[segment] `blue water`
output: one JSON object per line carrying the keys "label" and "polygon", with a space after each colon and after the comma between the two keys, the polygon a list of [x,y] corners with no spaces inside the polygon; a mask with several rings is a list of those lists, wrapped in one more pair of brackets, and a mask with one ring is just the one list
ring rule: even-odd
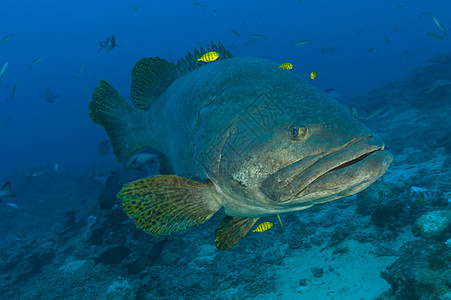
{"label": "blue water", "polygon": [[[450,41],[438,41],[425,36],[426,31],[441,34],[430,15],[421,18],[421,13],[429,11],[446,25],[451,27],[451,4],[447,1],[336,1],[231,1],[203,1],[204,9],[195,6],[190,1],[20,1],[5,0],[0,7],[0,37],[13,33],[17,36],[0,45],[0,64],[9,63],[0,83],[0,121],[8,120],[8,128],[0,127],[1,157],[0,173],[5,174],[40,163],[58,163],[61,169],[88,168],[97,162],[114,163],[113,153],[106,157],[98,157],[97,144],[106,137],[102,128],[89,121],[87,107],[93,90],[100,79],[106,79],[124,96],[129,95],[130,73],[137,59],[150,56],[158,56],[175,61],[200,43],[220,40],[236,56],[256,56],[280,62],[290,61],[294,66],[293,72],[307,78],[313,69],[319,74],[314,83],[323,89],[333,88],[340,92],[344,99],[357,96],[375,87],[406,75],[412,69],[434,55],[450,50]],[[115,34],[119,47],[107,54],[103,51],[96,55],[99,40],[105,40],[109,34]],[[52,105],[41,98],[48,79],[55,94],[62,94]],[[256,39],[253,45],[245,46],[253,33],[264,34],[267,39]],[[6,103],[15,82],[19,83],[13,103]],[[41,56],[46,58],[30,70],[26,64]],[[294,46],[294,42],[306,39],[314,40],[310,45]],[[330,46],[338,46],[337,50],[323,55],[321,49]],[[232,33],[231,28],[240,33],[241,39]],[[76,76],[82,65],[84,69],[81,76]],[[392,43],[385,43],[386,34]],[[394,9],[407,2],[405,7]],[[374,51],[368,53],[368,49],[373,47]]]}
{"label": "blue water", "polygon": [[[0,5],[0,39],[14,33],[14,38],[0,42],[0,69],[8,62],[0,81],[0,299],[353,299],[451,299],[449,274],[451,241],[451,110],[451,34],[442,32],[432,18],[437,17],[447,28],[451,28],[451,1],[290,0],[283,1],[153,0],[67,1],[1,0]],[[93,91],[100,80],[106,80],[129,102],[131,72],[138,59],[157,56],[175,63],[195,48],[211,43],[219,41],[236,57],[249,56],[292,63],[294,72],[322,90],[333,89],[341,95],[341,102],[358,110],[358,119],[383,139],[395,159],[384,176],[367,189],[355,195],[300,211],[281,214],[284,229],[275,216],[262,217],[258,222],[272,222],[274,226],[262,233],[248,234],[231,249],[219,252],[215,246],[215,230],[225,215],[222,209],[200,227],[195,226],[163,238],[145,234],[124,212],[117,194],[126,182],[156,174],[160,166],[155,159],[144,167],[129,170],[118,163],[111,147],[106,155],[100,154],[99,144],[109,139],[103,127],[90,121],[88,107]],[[114,33],[118,47],[107,52],[103,49],[98,53],[99,41],[104,41]],[[44,99],[47,83],[57,97],[52,104]],[[5,193],[4,182],[11,182],[16,197]],[[312,40],[307,45],[294,45],[300,40]],[[39,57],[45,58],[30,68],[29,64]],[[315,80],[309,79],[312,71],[318,72]],[[15,98],[9,98],[17,82]],[[137,271],[128,268],[139,261]],[[111,258],[101,256],[115,250]],[[440,35],[443,39],[432,38],[431,34]]]}

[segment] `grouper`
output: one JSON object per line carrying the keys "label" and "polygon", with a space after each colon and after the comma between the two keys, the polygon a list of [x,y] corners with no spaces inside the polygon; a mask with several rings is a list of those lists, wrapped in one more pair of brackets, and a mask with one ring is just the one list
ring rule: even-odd
{"label": "grouper", "polygon": [[[196,50],[174,64],[157,57],[145,58],[137,62],[132,72],[130,99],[134,107],[127,103],[110,84],[102,80],[95,89],[89,106],[91,119],[105,128],[119,162],[125,161],[137,151],[150,147],[160,154],[162,169],[161,175],[141,179],[125,184],[118,195],[125,211],[138,227],[155,236],[165,235],[204,223],[223,207],[226,215],[215,232],[215,245],[220,250],[229,249],[239,242],[261,217],[302,210],[312,206],[355,194],[369,186],[384,174],[392,161],[392,156],[384,147],[383,141],[351,114],[350,109],[291,71],[278,68],[278,64],[264,59],[249,57],[233,57],[220,42],[205,49]],[[216,51],[220,56],[216,61],[205,63],[196,61],[207,51]]]}

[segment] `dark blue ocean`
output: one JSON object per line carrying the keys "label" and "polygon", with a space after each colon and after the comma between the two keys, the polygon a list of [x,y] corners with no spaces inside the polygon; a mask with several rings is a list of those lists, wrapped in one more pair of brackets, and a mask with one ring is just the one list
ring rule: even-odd
{"label": "dark blue ocean", "polygon": [[[2,0],[0,9],[0,299],[441,299],[451,299],[451,35],[451,2],[446,0],[422,1],[289,0],[283,1],[156,1],[60,1]],[[116,195],[126,183],[162,173],[163,159],[150,149],[150,160],[136,167],[126,167],[116,158],[110,139],[104,129],[89,118],[89,106],[94,90],[101,80],[106,80],[130,104],[131,73],[136,62],[145,57],[158,57],[173,63],[200,48],[206,49],[219,41],[235,57],[254,57],[273,61],[278,65],[289,61],[294,73],[355,113],[355,117],[383,140],[394,159],[387,172],[366,189],[350,196],[302,210],[280,214],[283,227],[275,214],[260,218],[253,228],[264,222],[271,222],[272,228],[247,235],[231,249],[220,252],[215,245],[215,230],[227,213],[222,210],[202,225],[158,237],[146,234],[128,217]],[[170,125],[176,131],[189,125],[175,120]],[[204,182],[210,179],[207,172],[199,175]]]}

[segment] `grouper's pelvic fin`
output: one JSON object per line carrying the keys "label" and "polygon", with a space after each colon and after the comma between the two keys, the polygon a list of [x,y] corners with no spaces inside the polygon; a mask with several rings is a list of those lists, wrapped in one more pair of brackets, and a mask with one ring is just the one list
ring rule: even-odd
{"label": "grouper's pelvic fin", "polygon": [[133,124],[133,116],[134,110],[119,94],[112,86],[102,79],[93,92],[92,99],[89,104],[89,114],[92,121],[104,127],[106,132],[110,138],[113,150],[119,162],[122,162],[126,160],[135,152],[143,147],[139,142],[133,139],[134,135],[131,128]]}
{"label": "grouper's pelvic fin", "polygon": [[194,54],[188,52],[186,56],[182,58],[177,62],[176,69],[178,77],[179,77],[205,65],[206,64],[197,60],[204,54],[212,51],[217,52],[219,55],[218,61],[219,60],[225,59],[233,57],[233,56],[223,45],[220,41],[216,44],[212,41],[210,45],[208,45],[206,50],[201,47],[199,49],[194,49]]}
{"label": "grouper's pelvic fin", "polygon": [[166,60],[156,57],[151,57],[149,58],[143,58],[136,63],[132,71],[132,78],[130,95],[133,104],[137,109],[148,110],[157,99],[168,87],[176,78],[175,65],[166,61]]}
{"label": "grouper's pelvic fin", "polygon": [[117,196],[123,203],[123,208],[129,217],[135,221],[137,227],[141,228],[146,232],[156,236],[167,235],[173,232],[177,232],[195,225],[200,225],[212,217],[214,213],[220,209],[221,205],[216,198],[214,185],[210,182],[200,182],[173,175],[165,175],[146,178],[131,182],[125,185]]}
{"label": "grouper's pelvic fin", "polygon": [[248,232],[257,221],[260,218],[248,218],[234,217],[226,216],[222,221],[219,226],[216,230],[215,235],[215,243],[218,250],[226,250],[231,248],[239,242]]}

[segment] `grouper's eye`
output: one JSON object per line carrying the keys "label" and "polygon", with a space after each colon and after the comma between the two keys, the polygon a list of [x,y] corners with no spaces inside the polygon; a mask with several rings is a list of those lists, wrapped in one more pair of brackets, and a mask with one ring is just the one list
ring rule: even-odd
{"label": "grouper's eye", "polygon": [[299,126],[295,125],[290,127],[289,132],[290,137],[292,140],[301,139],[305,138],[307,134],[307,127],[305,126]]}

